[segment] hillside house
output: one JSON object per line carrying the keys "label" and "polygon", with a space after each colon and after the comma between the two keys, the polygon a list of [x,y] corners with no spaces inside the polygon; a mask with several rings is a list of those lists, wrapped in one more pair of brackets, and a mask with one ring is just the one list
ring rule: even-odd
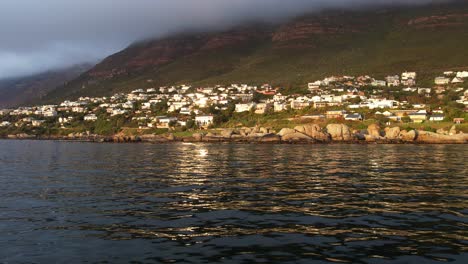
{"label": "hillside house", "polygon": [[244,112],[248,112],[252,110],[255,106],[255,104],[253,103],[245,103],[243,104],[236,104],[235,107],[235,112],[240,113]]}
{"label": "hillside house", "polygon": [[345,118],[345,120],[354,121],[362,121],[363,119],[362,115],[358,113],[354,113],[352,114],[348,114],[344,116]]}
{"label": "hillside house", "polygon": [[464,83],[464,80],[462,78],[456,77],[450,82],[453,84],[459,84]]}
{"label": "hillside house", "polygon": [[434,81],[436,85],[448,85],[450,83],[451,79],[446,77],[436,77]]}
{"label": "hillside house", "polygon": [[403,72],[401,76],[401,84],[407,86],[414,86],[416,84],[416,80],[417,74],[416,72]]}
{"label": "hillside house", "polygon": [[343,116],[347,113],[346,112],[345,110],[331,110],[326,112],[326,118],[329,119],[333,119],[340,118],[345,117]]}
{"label": "hillside house", "polygon": [[206,115],[202,116],[196,116],[195,118],[195,122],[198,126],[202,127],[206,127],[214,123],[214,117],[211,115]]}
{"label": "hillside house", "polygon": [[390,87],[396,87],[400,86],[400,77],[397,75],[393,75],[395,76],[387,76],[385,79],[387,83],[387,86]]}
{"label": "hillside house", "polygon": [[371,86],[376,87],[385,87],[386,85],[386,81],[382,80],[375,80],[371,82]]}
{"label": "hillside house", "polygon": [[300,100],[301,101],[295,100],[294,100],[290,102],[291,109],[298,110],[300,110],[306,108],[310,106],[310,103],[308,101],[304,101]]}
{"label": "hillside house", "polygon": [[11,123],[7,121],[4,121],[0,123],[0,127],[8,127],[12,124]]}
{"label": "hillside house", "polygon": [[462,72],[457,72],[456,77],[461,78],[468,78],[468,71],[460,71]]}
{"label": "hillside house", "polygon": [[31,120],[31,125],[34,127],[40,127],[44,122],[45,124],[45,120]]}
{"label": "hillside house", "polygon": [[444,120],[445,118],[446,117],[442,114],[434,114],[430,116],[429,119],[431,121],[439,122]]}
{"label": "hillside house", "polygon": [[272,110],[272,104],[268,103],[260,103],[255,106],[255,114],[263,114],[267,113],[271,108]]}
{"label": "hillside house", "polygon": [[94,114],[91,114],[84,116],[84,121],[88,121],[92,122],[97,121],[98,117]]}
{"label": "hillside house", "polygon": [[74,106],[76,107],[72,107],[72,112],[77,113],[82,113],[86,112],[86,108],[79,106]]}
{"label": "hillside house", "polygon": [[411,119],[412,122],[417,123],[421,123],[427,120],[427,115],[426,111],[422,110],[414,113],[411,113],[407,116]]}
{"label": "hillside house", "polygon": [[287,110],[288,104],[284,103],[276,102],[274,104],[274,112],[281,112]]}
{"label": "hillside house", "polygon": [[156,120],[158,124],[157,127],[160,128],[168,128],[170,126],[171,122],[176,122],[179,120],[175,117],[170,117],[160,116],[162,117],[157,117]]}

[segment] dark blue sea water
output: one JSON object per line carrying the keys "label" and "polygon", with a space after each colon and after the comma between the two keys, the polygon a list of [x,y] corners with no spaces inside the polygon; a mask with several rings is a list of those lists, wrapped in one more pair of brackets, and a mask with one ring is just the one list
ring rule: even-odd
{"label": "dark blue sea water", "polygon": [[203,263],[446,263],[468,263],[468,147],[464,145],[278,145],[194,144],[174,144],[160,145],[132,144],[126,145],[39,141],[0,141],[0,263]]}

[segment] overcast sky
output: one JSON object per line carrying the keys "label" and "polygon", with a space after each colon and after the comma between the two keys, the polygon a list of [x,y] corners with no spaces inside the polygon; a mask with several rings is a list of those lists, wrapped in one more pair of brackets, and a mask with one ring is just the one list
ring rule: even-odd
{"label": "overcast sky", "polygon": [[145,38],[162,36],[178,31],[196,29],[227,27],[249,20],[271,21],[331,7],[357,7],[365,5],[398,4],[418,4],[430,2],[432,0],[0,0],[0,79],[31,74],[84,62],[93,61],[103,58],[127,46],[133,42]]}

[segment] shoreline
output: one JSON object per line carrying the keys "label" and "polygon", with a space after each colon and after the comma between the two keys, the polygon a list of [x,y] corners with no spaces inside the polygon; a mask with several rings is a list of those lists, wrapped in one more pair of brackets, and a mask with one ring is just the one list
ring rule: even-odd
{"label": "shoreline", "polygon": [[377,124],[372,124],[365,130],[352,130],[347,126],[343,124],[329,124],[325,129],[315,124],[305,124],[293,128],[283,128],[278,132],[268,128],[261,127],[234,129],[223,129],[210,132],[198,131],[190,132],[184,135],[168,133],[158,135],[154,134],[149,134],[137,135],[120,133],[108,136],[86,133],[80,133],[65,135],[42,135],[14,134],[0,137],[0,139],[13,140],[44,140],[67,141],[89,142],[100,143],[140,143],[140,142],[157,144],[178,142],[193,143],[228,143],[251,144],[302,144],[306,145],[321,144],[468,144],[468,135],[461,131],[457,131],[455,125],[448,131],[440,130],[436,133],[427,131],[417,130],[402,130],[398,127],[388,127],[382,128]]}
{"label": "shoreline", "polygon": [[329,142],[319,141],[296,140],[284,141],[263,141],[256,139],[240,139],[213,138],[202,140],[196,140],[192,138],[187,138],[187,137],[170,140],[166,138],[160,138],[153,140],[139,140],[117,141],[113,140],[110,138],[60,138],[56,137],[46,138],[9,138],[1,137],[0,140],[5,141],[45,141],[62,142],[83,143],[106,144],[153,144],[155,145],[185,143],[193,144],[197,143],[206,144],[232,144],[247,145],[251,144],[266,145],[463,145],[468,144],[468,142],[447,141],[443,142],[412,141],[396,140],[377,140],[373,141],[359,140],[327,141]]}

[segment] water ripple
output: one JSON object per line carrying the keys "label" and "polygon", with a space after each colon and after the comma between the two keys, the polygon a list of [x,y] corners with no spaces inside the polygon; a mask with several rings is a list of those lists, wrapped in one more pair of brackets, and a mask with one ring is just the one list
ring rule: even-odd
{"label": "water ripple", "polygon": [[466,163],[468,149],[462,145],[413,146],[395,145],[306,145],[250,145],[210,144],[126,145],[24,141],[0,141],[0,231],[0,263],[98,262],[125,263],[133,261],[139,263],[253,263],[436,263],[443,262],[464,263],[468,262],[468,169]]}

